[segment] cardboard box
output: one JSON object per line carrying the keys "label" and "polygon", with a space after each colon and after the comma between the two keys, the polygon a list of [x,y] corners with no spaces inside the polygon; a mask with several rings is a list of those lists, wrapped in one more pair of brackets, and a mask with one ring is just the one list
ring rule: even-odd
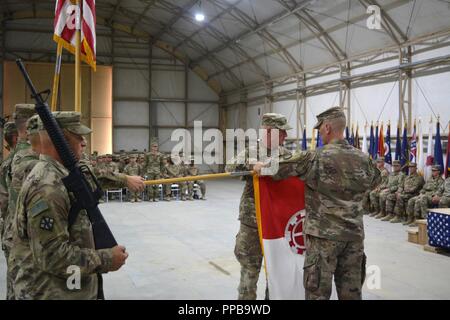
{"label": "cardboard box", "polygon": [[418,242],[420,245],[424,245],[428,244],[428,237],[427,224],[427,220],[417,220],[416,222],[418,226],[418,232],[419,230],[418,237]]}
{"label": "cardboard box", "polygon": [[413,243],[418,244],[419,239],[418,232],[419,234],[418,228],[415,228],[407,230],[408,234],[408,242],[409,242]]}

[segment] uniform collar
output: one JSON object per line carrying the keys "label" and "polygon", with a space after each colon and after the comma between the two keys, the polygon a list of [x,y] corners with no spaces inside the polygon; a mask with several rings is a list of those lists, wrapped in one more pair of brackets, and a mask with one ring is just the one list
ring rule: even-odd
{"label": "uniform collar", "polygon": [[41,154],[40,153],[39,159],[42,161],[48,162],[49,163],[57,169],[57,170],[66,175],[68,174],[68,170],[64,167],[64,165],[50,156],[49,155]]}
{"label": "uniform collar", "polygon": [[345,145],[349,145],[348,141],[345,139],[334,139],[332,140],[327,144]]}

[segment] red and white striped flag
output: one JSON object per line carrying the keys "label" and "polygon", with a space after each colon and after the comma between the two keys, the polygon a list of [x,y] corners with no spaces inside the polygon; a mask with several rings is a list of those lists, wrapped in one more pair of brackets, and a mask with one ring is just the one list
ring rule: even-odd
{"label": "red and white striped flag", "polygon": [[55,9],[54,32],[53,39],[67,50],[73,54],[75,54],[76,44],[75,36],[77,27],[77,16],[81,16],[81,20],[78,28],[81,28],[81,59],[88,64],[96,71],[96,23],[95,0],[80,0],[82,10],[80,11],[74,0],[57,0]]}

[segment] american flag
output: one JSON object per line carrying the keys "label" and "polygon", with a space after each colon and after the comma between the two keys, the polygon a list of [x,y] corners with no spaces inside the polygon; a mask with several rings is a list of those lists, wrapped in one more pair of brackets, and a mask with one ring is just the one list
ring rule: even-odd
{"label": "american flag", "polygon": [[73,54],[75,54],[76,42],[76,19],[78,13],[81,17],[80,25],[81,33],[81,59],[88,64],[95,70],[96,68],[96,23],[95,0],[80,0],[81,6],[81,12],[75,4],[75,1],[67,0],[57,0],[55,9],[54,32],[53,40],[63,45],[62,46]]}
{"label": "american flag", "polygon": [[428,235],[429,239],[429,243],[431,246],[445,248],[450,249],[450,214],[444,214],[436,212],[430,211],[428,215],[427,222]]}

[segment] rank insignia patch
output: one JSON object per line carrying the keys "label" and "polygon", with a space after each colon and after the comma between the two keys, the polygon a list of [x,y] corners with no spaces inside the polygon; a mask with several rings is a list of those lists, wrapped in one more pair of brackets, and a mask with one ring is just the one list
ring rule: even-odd
{"label": "rank insignia patch", "polygon": [[52,218],[47,217],[43,217],[41,220],[40,224],[40,228],[44,230],[51,231],[52,231],[54,223],[54,219]]}

